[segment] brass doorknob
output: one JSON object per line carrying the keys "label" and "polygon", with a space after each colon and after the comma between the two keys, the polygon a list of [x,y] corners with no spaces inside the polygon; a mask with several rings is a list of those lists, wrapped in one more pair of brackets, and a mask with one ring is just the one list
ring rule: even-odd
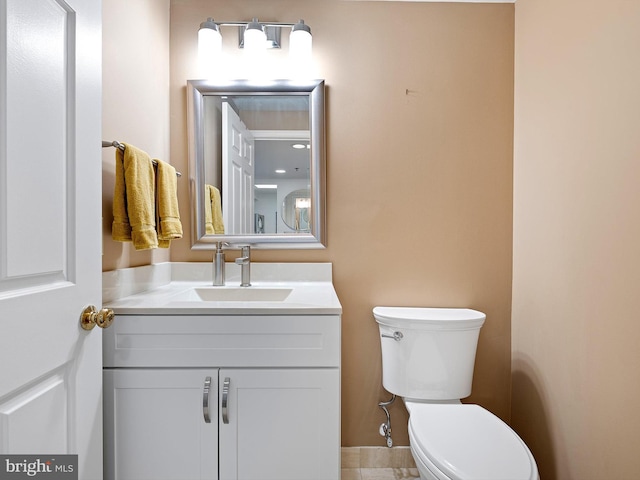
{"label": "brass doorknob", "polygon": [[95,306],[91,305],[83,310],[80,321],[83,329],[88,330],[92,330],[97,325],[101,328],[106,328],[111,325],[115,316],[113,310],[106,308],[104,308],[98,311]]}

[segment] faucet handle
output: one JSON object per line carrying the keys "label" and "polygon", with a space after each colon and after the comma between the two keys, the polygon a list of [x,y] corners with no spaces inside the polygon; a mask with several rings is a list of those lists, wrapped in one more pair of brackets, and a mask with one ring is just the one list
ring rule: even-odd
{"label": "faucet handle", "polygon": [[241,265],[249,265],[250,263],[250,255],[248,251],[246,253],[243,248],[242,254],[241,256],[235,259],[235,263]]}
{"label": "faucet handle", "polygon": [[239,263],[238,260],[247,261],[251,260],[250,259],[250,245],[238,245],[241,251],[241,258],[236,259],[236,263]]}

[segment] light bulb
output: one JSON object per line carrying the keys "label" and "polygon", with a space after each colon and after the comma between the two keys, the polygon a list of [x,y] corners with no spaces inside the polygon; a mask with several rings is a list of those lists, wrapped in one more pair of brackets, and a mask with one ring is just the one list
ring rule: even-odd
{"label": "light bulb", "polygon": [[309,62],[312,55],[312,36],[310,27],[304,23],[302,19],[292,27],[289,42],[289,51],[290,59],[294,62]]}
{"label": "light bulb", "polygon": [[221,54],[222,44],[222,39],[218,25],[214,23],[213,18],[208,18],[206,22],[201,23],[198,33],[198,59],[201,72],[206,77],[211,76],[216,61]]}
{"label": "light bulb", "polygon": [[253,52],[264,50],[266,47],[266,42],[267,38],[264,29],[260,23],[259,24],[256,17],[247,26],[244,33],[244,47],[246,51]]}

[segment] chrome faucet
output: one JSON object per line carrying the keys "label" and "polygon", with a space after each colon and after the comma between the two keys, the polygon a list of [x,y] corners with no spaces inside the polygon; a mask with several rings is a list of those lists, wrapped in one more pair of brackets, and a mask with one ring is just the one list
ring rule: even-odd
{"label": "chrome faucet", "polygon": [[247,287],[251,286],[250,279],[250,246],[246,245],[241,247],[241,257],[235,259],[235,263],[241,266],[241,287]]}

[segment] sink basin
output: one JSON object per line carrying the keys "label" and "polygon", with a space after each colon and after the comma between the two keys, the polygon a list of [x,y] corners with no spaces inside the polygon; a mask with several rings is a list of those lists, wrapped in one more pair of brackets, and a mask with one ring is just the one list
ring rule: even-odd
{"label": "sink basin", "polygon": [[224,302],[281,302],[287,299],[292,291],[292,288],[272,288],[250,287],[200,287],[182,293],[171,299],[181,301],[201,301]]}

